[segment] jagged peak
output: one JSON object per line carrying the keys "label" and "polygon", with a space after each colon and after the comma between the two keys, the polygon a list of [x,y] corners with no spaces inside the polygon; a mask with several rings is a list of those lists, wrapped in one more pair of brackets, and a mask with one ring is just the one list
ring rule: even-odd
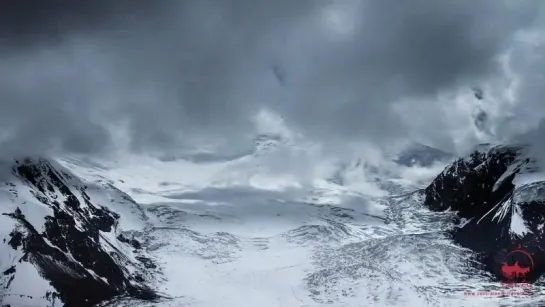
{"label": "jagged peak", "polygon": [[[10,170],[13,177],[6,184],[8,193],[12,193],[12,203],[24,206],[7,212],[3,212],[3,216],[10,218],[15,226],[9,233],[0,233],[6,241],[13,243],[10,248],[26,255],[18,261],[32,264],[40,274],[52,287],[45,296],[59,298],[68,306],[87,306],[120,295],[127,295],[151,300],[157,296],[147,285],[145,279],[138,279],[128,271],[127,267],[134,271],[139,265],[137,260],[120,250],[121,241],[134,247],[134,239],[123,240],[116,237],[115,228],[120,215],[93,199],[86,193],[87,187],[82,180],[54,160],[43,157],[27,157],[2,163]],[[13,263],[13,271],[8,277],[12,279],[16,276],[19,264]],[[42,219],[35,218],[34,209],[39,209]]]}
{"label": "jagged peak", "polygon": [[59,188],[63,194],[66,193],[67,185],[66,187],[68,181],[77,178],[66,169],[54,160],[41,157],[37,158],[32,158],[28,157],[23,159],[15,159],[12,168],[12,173],[22,179],[32,184],[42,192],[47,188],[51,191],[52,185],[53,185]]}

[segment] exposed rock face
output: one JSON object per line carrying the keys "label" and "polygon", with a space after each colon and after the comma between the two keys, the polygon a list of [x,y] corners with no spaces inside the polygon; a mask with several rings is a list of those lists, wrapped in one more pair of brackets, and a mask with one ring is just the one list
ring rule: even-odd
{"label": "exposed rock face", "polygon": [[[9,294],[11,281],[28,276],[17,276],[17,269],[20,263],[30,263],[37,269],[42,278],[48,281],[54,291],[45,292],[45,299],[53,304],[57,300],[63,301],[64,306],[90,306],[117,296],[129,296],[150,300],[156,298],[156,294],[150,289],[137,271],[138,265],[122,251],[117,248],[123,244],[131,245],[135,249],[140,247],[135,239],[126,239],[121,235],[122,240],[116,240],[114,229],[120,216],[105,207],[93,202],[86,192],[86,186],[78,185],[78,180],[61,168],[44,159],[17,161],[13,169],[13,174],[19,182],[5,184],[12,186],[26,186],[41,205],[46,206],[45,212],[51,213],[44,216],[42,224],[37,225],[35,217],[29,219],[18,206],[13,212],[6,212],[1,214],[15,221],[15,227],[3,241],[21,255],[8,270],[3,272],[8,281],[3,287]],[[17,189],[11,189],[14,199],[18,197]]]}
{"label": "exposed rock face", "polygon": [[[460,224],[452,233],[452,237],[457,243],[478,253],[480,261],[488,271],[493,272],[501,281],[534,281],[545,272],[545,181],[540,181],[536,176],[539,170],[534,160],[527,155],[527,146],[507,146],[483,147],[476,150],[468,156],[457,160],[446,167],[425,190],[425,204],[431,209],[437,211],[453,210],[457,212]],[[528,271],[516,276],[509,275],[508,271],[518,264],[523,269]],[[534,175],[533,181],[527,179]]]}

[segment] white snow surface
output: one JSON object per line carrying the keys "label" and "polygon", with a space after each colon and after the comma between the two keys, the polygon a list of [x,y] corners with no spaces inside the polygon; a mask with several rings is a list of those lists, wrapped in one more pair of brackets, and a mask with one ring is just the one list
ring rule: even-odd
{"label": "white snow surface", "polygon": [[522,216],[521,209],[516,204],[513,208],[511,219],[510,229],[512,233],[516,234],[521,237],[522,237],[523,235],[531,231],[526,227],[524,220]]}
{"label": "white snow surface", "polygon": [[[17,271],[17,275],[12,280],[8,274],[0,274],[0,303],[12,306],[49,306],[50,302],[43,296],[49,291],[54,292],[48,281],[44,280],[36,268],[31,264],[27,262],[18,262],[23,255],[21,250],[14,250],[8,243],[9,238],[8,234],[16,227],[16,222],[11,218],[4,215],[0,215],[0,254],[0,272],[5,272],[14,265]],[[19,181],[11,174],[7,165],[1,164],[0,171],[5,182],[0,188],[0,213],[13,213],[18,206],[26,217],[29,222],[39,230],[45,221],[44,217],[51,214],[51,209],[34,198],[26,187],[20,184],[15,184]]]}
{"label": "white snow surface", "polygon": [[[135,230],[147,256],[159,264],[152,286],[167,298],[154,302],[144,302],[130,299],[116,301],[108,306],[278,307],[359,306],[510,306],[515,304],[536,302],[540,296],[467,296],[464,291],[505,290],[498,284],[488,282],[484,275],[466,264],[472,252],[454,245],[442,232],[450,226],[451,212],[433,213],[422,206],[422,195],[410,192],[428,185],[444,165],[435,165],[431,168],[405,167],[382,161],[379,166],[351,161],[339,170],[339,162],[324,158],[311,147],[296,147],[292,144],[272,140],[254,152],[231,159],[202,162],[183,160],[160,161],[154,158],[131,155],[120,156],[115,159],[86,159],[76,156],[59,158],[58,162],[70,170],[91,187],[92,199],[102,197],[104,204],[122,216],[118,231]],[[4,270],[19,256],[1,252],[0,264]],[[46,213],[40,211],[40,203],[26,203],[37,214],[31,218],[39,224]],[[0,217],[2,234],[12,228],[9,219]],[[12,200],[3,199],[2,213],[13,209]],[[139,203],[122,202],[121,193],[126,193]],[[39,276],[29,268],[28,279],[39,280]],[[18,301],[19,305],[46,306],[35,302],[29,303]],[[102,239],[114,241],[111,234],[105,234]],[[43,281],[34,281],[35,287],[42,287]]]}
{"label": "white snow surface", "polygon": [[[200,163],[178,160],[162,162],[149,158],[131,157],[104,168],[90,168],[74,160],[64,160],[65,165],[82,176],[99,180],[107,178],[134,198],[145,208],[153,226],[146,234],[145,248],[160,264],[162,274],[156,285],[157,289],[171,298],[157,303],[143,303],[130,300],[117,302],[118,306],[204,306],[208,307],[283,306],[486,306],[508,305],[535,301],[534,297],[465,296],[464,291],[504,290],[497,284],[487,282],[482,273],[466,265],[471,252],[453,245],[442,233],[450,226],[449,219],[453,212],[433,213],[423,207],[421,194],[406,192],[425,187],[445,166],[437,163],[428,168],[399,166],[383,161],[373,166],[356,158],[339,169],[337,162],[319,160],[320,156],[303,148],[286,149],[281,142],[271,141],[260,151],[228,161]],[[293,170],[282,166],[278,161],[288,164]],[[405,196],[393,196],[402,192]],[[329,180],[334,175],[338,180]]]}

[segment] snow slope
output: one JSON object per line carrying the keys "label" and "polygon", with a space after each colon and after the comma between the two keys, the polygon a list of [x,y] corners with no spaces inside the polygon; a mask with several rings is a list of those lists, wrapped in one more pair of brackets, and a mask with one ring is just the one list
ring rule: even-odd
{"label": "snow slope", "polygon": [[[421,192],[409,193],[428,184],[444,166],[446,157],[435,150],[423,156],[440,158],[424,167],[414,159],[427,147],[413,146],[399,158],[378,166],[356,158],[346,163],[333,162],[321,172],[313,172],[311,181],[299,173],[270,168],[278,160],[290,159],[299,155],[316,163],[315,156],[301,148],[293,149],[279,138],[261,138],[255,151],[230,160],[199,163],[182,160],[158,162],[141,174],[151,183],[142,185],[137,169],[150,163],[139,162],[143,166],[116,165],[105,171],[94,171],[66,161],[67,165],[84,176],[96,178],[112,176],[143,204],[153,220],[153,230],[145,235],[144,246],[161,265],[163,282],[158,284],[158,289],[172,298],[159,303],[167,306],[360,306],[496,306],[500,303],[530,302],[539,298],[467,296],[464,291],[504,290],[484,272],[468,264],[474,253],[470,250],[454,245],[447,232],[453,228],[453,212],[433,213],[423,206],[424,196]],[[135,301],[116,301],[119,306],[133,306]],[[392,193],[402,193],[406,196],[394,197]],[[173,183],[158,186],[163,180]]]}
{"label": "snow slope", "polygon": [[[474,254],[471,250],[459,247],[449,238],[447,230],[456,226],[452,223],[453,213],[433,213],[423,206],[424,194],[419,192],[399,196],[371,197],[333,185],[314,190],[288,189],[270,190],[237,187],[211,187],[196,191],[160,193],[165,201],[146,204],[147,211],[155,216],[154,230],[147,235],[146,247],[164,270],[160,292],[168,294],[172,299],[161,301],[159,305],[170,306],[358,306],[363,304],[367,306],[497,306],[501,303],[512,304],[537,300],[539,297],[466,296],[465,291],[503,290],[497,282],[491,281],[489,275],[467,264]],[[128,300],[116,302],[116,306],[134,306],[138,302]]]}
{"label": "snow slope", "polygon": [[142,218],[143,211],[138,211],[139,206],[127,196],[115,189],[94,186],[76,177],[54,161],[37,158],[4,162],[2,170],[3,185],[1,189],[2,201],[1,212],[2,225],[1,229],[2,247],[0,255],[0,269],[3,273],[0,279],[3,291],[0,295],[3,304],[14,306],[24,305],[39,306],[60,306],[61,302],[66,306],[88,306],[119,295],[130,295],[144,299],[150,299],[156,296],[146,284],[145,269],[136,258],[139,253],[130,240],[122,233],[123,227],[130,225],[127,230],[142,228],[145,222]]}
{"label": "snow slope", "polygon": [[[475,251],[457,244],[451,235],[458,217],[454,210],[434,211],[425,206],[426,193],[424,189],[447,163],[441,160],[424,166],[414,161],[414,152],[406,154],[408,165],[397,163],[395,157],[376,165],[359,156],[347,161],[325,160],[314,146],[298,146],[281,138],[261,137],[255,141],[257,147],[242,154],[202,159],[178,159],[162,160],[139,156],[123,156],[116,159],[92,159],[75,156],[58,158],[54,167],[67,171],[77,183],[66,184],[80,198],[78,186],[86,186],[85,192],[94,203],[103,205],[118,216],[112,231],[100,231],[100,236],[111,244],[100,244],[100,249],[122,255],[116,262],[126,269],[124,281],[138,281],[158,294],[152,301],[141,300],[114,283],[121,295],[102,302],[100,306],[204,306],[208,307],[249,306],[510,306],[522,304],[539,305],[539,288],[527,296],[467,295],[467,291],[505,291],[490,273],[479,268]],[[1,212],[13,212],[17,206],[23,211],[34,212],[26,218],[34,225],[42,225],[44,217],[51,214],[52,208],[26,194],[20,201],[7,198]],[[15,294],[42,297],[45,290],[37,291],[18,286],[4,291],[13,306],[28,304],[51,306],[47,298],[30,303]],[[18,263],[15,281],[27,278],[41,289],[49,284],[37,274],[36,265]],[[21,248],[2,254],[2,266],[7,268],[21,258]],[[5,221],[0,228],[6,236],[15,226],[15,219],[2,216]],[[8,197],[10,189],[27,190],[28,184],[15,180],[3,193]],[[434,151],[428,157],[438,154]]]}

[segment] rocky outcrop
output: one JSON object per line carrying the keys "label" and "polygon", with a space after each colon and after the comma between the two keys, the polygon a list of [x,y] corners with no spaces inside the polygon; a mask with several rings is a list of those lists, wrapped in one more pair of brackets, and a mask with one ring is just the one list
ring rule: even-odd
{"label": "rocky outcrop", "polygon": [[[468,156],[458,159],[446,167],[425,190],[425,204],[434,211],[456,210],[458,218],[458,227],[451,231],[452,238],[460,245],[471,249],[477,253],[479,262],[489,271],[493,273],[502,281],[534,281],[545,272],[545,181],[541,181],[537,175],[540,171],[535,159],[528,155],[528,146],[514,145],[490,146],[486,145],[478,148]],[[518,266],[522,269],[520,274],[510,275],[509,270]]]}
{"label": "rocky outcrop", "polygon": [[[3,285],[9,296],[11,281],[30,277],[17,274],[18,267],[23,263],[29,263],[36,268],[40,276],[50,284],[51,288],[42,298],[52,303],[59,300],[66,306],[91,306],[118,296],[129,296],[141,299],[151,300],[157,297],[139,271],[140,264],[120,249],[120,245],[134,249],[140,248],[136,240],[114,235],[115,227],[120,216],[106,207],[94,202],[86,192],[86,186],[67,171],[45,159],[27,160],[15,162],[12,171],[14,182],[8,182],[14,203],[20,202],[28,208],[29,202],[35,201],[37,207],[24,212],[18,206],[11,212],[1,213],[13,221],[15,226],[4,240],[19,256],[8,270],[4,271],[4,275],[9,281]],[[21,200],[18,194],[28,189],[34,199]],[[27,216],[35,215],[39,211],[46,212],[43,217]],[[40,225],[37,221],[44,221]]]}

